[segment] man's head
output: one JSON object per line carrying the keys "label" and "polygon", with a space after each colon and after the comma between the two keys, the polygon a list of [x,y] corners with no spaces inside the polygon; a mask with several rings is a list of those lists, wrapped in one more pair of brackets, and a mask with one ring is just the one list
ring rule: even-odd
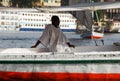
{"label": "man's head", "polygon": [[57,16],[52,16],[51,20],[53,25],[56,27],[59,27],[60,21],[59,17]]}

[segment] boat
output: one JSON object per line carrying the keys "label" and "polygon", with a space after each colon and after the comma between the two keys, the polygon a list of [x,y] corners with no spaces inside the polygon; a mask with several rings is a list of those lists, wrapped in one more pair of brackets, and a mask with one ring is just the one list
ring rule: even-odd
{"label": "boat", "polygon": [[[60,11],[58,12],[63,11],[90,11],[92,14],[93,11],[97,12],[95,11],[100,10],[111,9],[120,8],[120,6],[117,5],[120,5],[120,2],[118,1],[114,1],[116,2],[96,2],[86,3],[78,4],[67,6],[65,6],[57,8],[53,8],[49,9],[51,8],[47,9],[48,10],[53,12],[57,12]],[[86,32],[86,35],[85,33],[82,35],[80,35],[84,38],[102,38],[103,37],[103,33],[98,32],[94,31],[93,30],[92,25],[91,24],[87,24],[90,26],[88,26],[90,29],[90,31]],[[86,22],[91,22],[87,20],[86,20]],[[98,18],[97,16],[97,20],[100,20]],[[89,16],[91,15],[87,15],[85,16]],[[95,14],[96,16],[98,15],[96,14]],[[92,18],[92,15],[91,16]],[[92,20],[91,21],[92,23]],[[98,22],[99,24],[99,21]]]}
{"label": "boat", "polygon": [[104,31],[101,27],[97,25],[93,25],[92,28],[88,28],[84,25],[78,25],[77,30],[76,34],[77,33],[78,34],[82,34],[80,36],[83,38],[98,39],[100,39],[104,37]]}
{"label": "boat", "polygon": [[36,8],[12,8],[4,7],[0,7],[0,30],[3,30],[1,31],[5,30],[10,31],[8,30],[17,31],[43,31],[45,27],[45,25],[50,24],[51,22],[51,18],[54,14],[55,15],[59,16],[60,20],[61,20],[60,27],[63,32],[75,32],[76,28],[76,18],[72,16],[73,15],[67,12],[63,13],[64,12],[60,13],[50,12],[45,12],[41,10],[37,10]]}
{"label": "boat", "polygon": [[[64,53],[54,52],[43,52],[42,49],[36,48],[6,48],[0,49],[0,80],[7,81],[14,81],[18,80],[25,81],[31,81],[29,80],[36,81],[98,81],[118,81],[120,80],[119,75],[120,77],[120,47],[118,43],[114,45],[94,46],[79,46],[75,48],[71,48],[71,50],[73,51]],[[74,7],[76,8],[71,8],[77,10],[81,9],[80,7],[78,8]],[[117,5],[119,6],[120,4],[114,5],[118,6]],[[70,10],[71,6],[70,8],[67,10]]]}
{"label": "boat", "polygon": [[96,32],[92,31],[94,32],[89,31],[88,32],[81,35],[82,38],[87,38],[94,39],[98,39],[103,38],[104,34],[102,33]]}
{"label": "boat", "polygon": [[[97,27],[91,22],[94,20],[91,20],[95,18],[92,18],[92,15],[82,14],[85,15],[85,19],[86,17],[85,21],[87,25],[86,30],[86,31],[81,34],[81,37],[84,38],[96,39],[100,39],[103,38],[104,34],[104,31],[102,27],[98,24],[98,26],[96,26],[100,29],[98,30],[94,29]],[[94,11],[96,14],[97,21],[99,24],[99,21],[98,16],[96,11]],[[90,16],[91,16],[91,18],[87,17]],[[85,12],[84,11],[84,13],[85,13]],[[88,20],[89,20],[89,21],[88,22]],[[93,24],[93,25],[92,26],[92,24]]]}
{"label": "boat", "polygon": [[76,81],[83,80],[87,81],[89,80],[94,81],[98,80],[103,81],[107,81],[109,80],[114,81],[114,80],[118,81],[120,80],[119,75],[120,77],[120,69],[119,71],[120,66],[119,61],[120,63],[120,50],[118,45],[108,45],[106,46],[79,46],[74,49],[75,48],[71,48],[72,52],[63,52],[65,53],[59,52],[45,52],[44,53],[45,49],[35,48],[1,48],[0,51],[0,80],[3,81],[31,81],[29,80],[36,81],[51,81],[49,80],[56,81]]}

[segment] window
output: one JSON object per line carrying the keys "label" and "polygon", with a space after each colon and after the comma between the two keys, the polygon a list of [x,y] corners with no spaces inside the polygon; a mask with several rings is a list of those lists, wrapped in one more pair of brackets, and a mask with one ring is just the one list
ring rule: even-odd
{"label": "window", "polygon": [[1,22],[1,25],[5,25],[5,22]]}
{"label": "window", "polygon": [[6,18],[3,16],[0,18],[4,20]]}

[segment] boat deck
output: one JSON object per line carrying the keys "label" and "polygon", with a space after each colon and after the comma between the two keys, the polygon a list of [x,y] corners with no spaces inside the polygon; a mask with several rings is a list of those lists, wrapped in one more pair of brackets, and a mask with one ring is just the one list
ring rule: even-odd
{"label": "boat deck", "polygon": [[27,63],[25,62],[29,63],[33,63],[32,62],[36,63],[55,62],[55,61],[61,63],[62,61],[66,61],[67,64],[67,61],[71,62],[71,63],[76,61],[77,63],[82,61],[86,62],[84,61],[94,61],[95,63],[95,60],[108,60],[109,63],[110,60],[114,60],[114,62],[118,62],[119,59],[120,61],[120,46],[113,45],[109,45],[107,46],[82,46],[74,48],[71,48],[72,52],[68,53],[66,52],[67,53],[49,52],[41,52],[46,50],[45,49],[35,48],[12,48],[0,49],[0,63],[13,63],[17,61],[20,62]]}

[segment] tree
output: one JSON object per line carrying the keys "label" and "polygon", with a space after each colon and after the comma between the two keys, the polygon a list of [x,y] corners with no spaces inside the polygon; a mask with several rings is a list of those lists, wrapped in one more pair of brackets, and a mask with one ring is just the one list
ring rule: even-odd
{"label": "tree", "polygon": [[3,6],[1,2],[3,1],[0,1],[0,7]]}
{"label": "tree", "polygon": [[32,6],[33,1],[34,3],[38,1],[39,0],[10,0],[12,8],[13,7],[19,7],[23,8],[21,7],[31,8]]}
{"label": "tree", "polygon": [[103,15],[102,14],[102,10],[98,10],[95,12],[94,13],[94,20],[97,21],[96,14],[95,13],[97,13],[99,21],[101,19]]}
{"label": "tree", "polygon": [[[102,10],[98,10],[95,12],[97,12],[99,20],[101,19],[103,15],[102,14]],[[96,0],[91,0],[93,3],[98,1]],[[96,18],[97,20],[95,13],[94,16],[95,17],[94,20],[97,21]]]}
{"label": "tree", "polygon": [[3,6],[0,2],[0,7]]}
{"label": "tree", "polygon": [[69,0],[61,0],[61,4],[62,6],[66,6],[69,5]]}

